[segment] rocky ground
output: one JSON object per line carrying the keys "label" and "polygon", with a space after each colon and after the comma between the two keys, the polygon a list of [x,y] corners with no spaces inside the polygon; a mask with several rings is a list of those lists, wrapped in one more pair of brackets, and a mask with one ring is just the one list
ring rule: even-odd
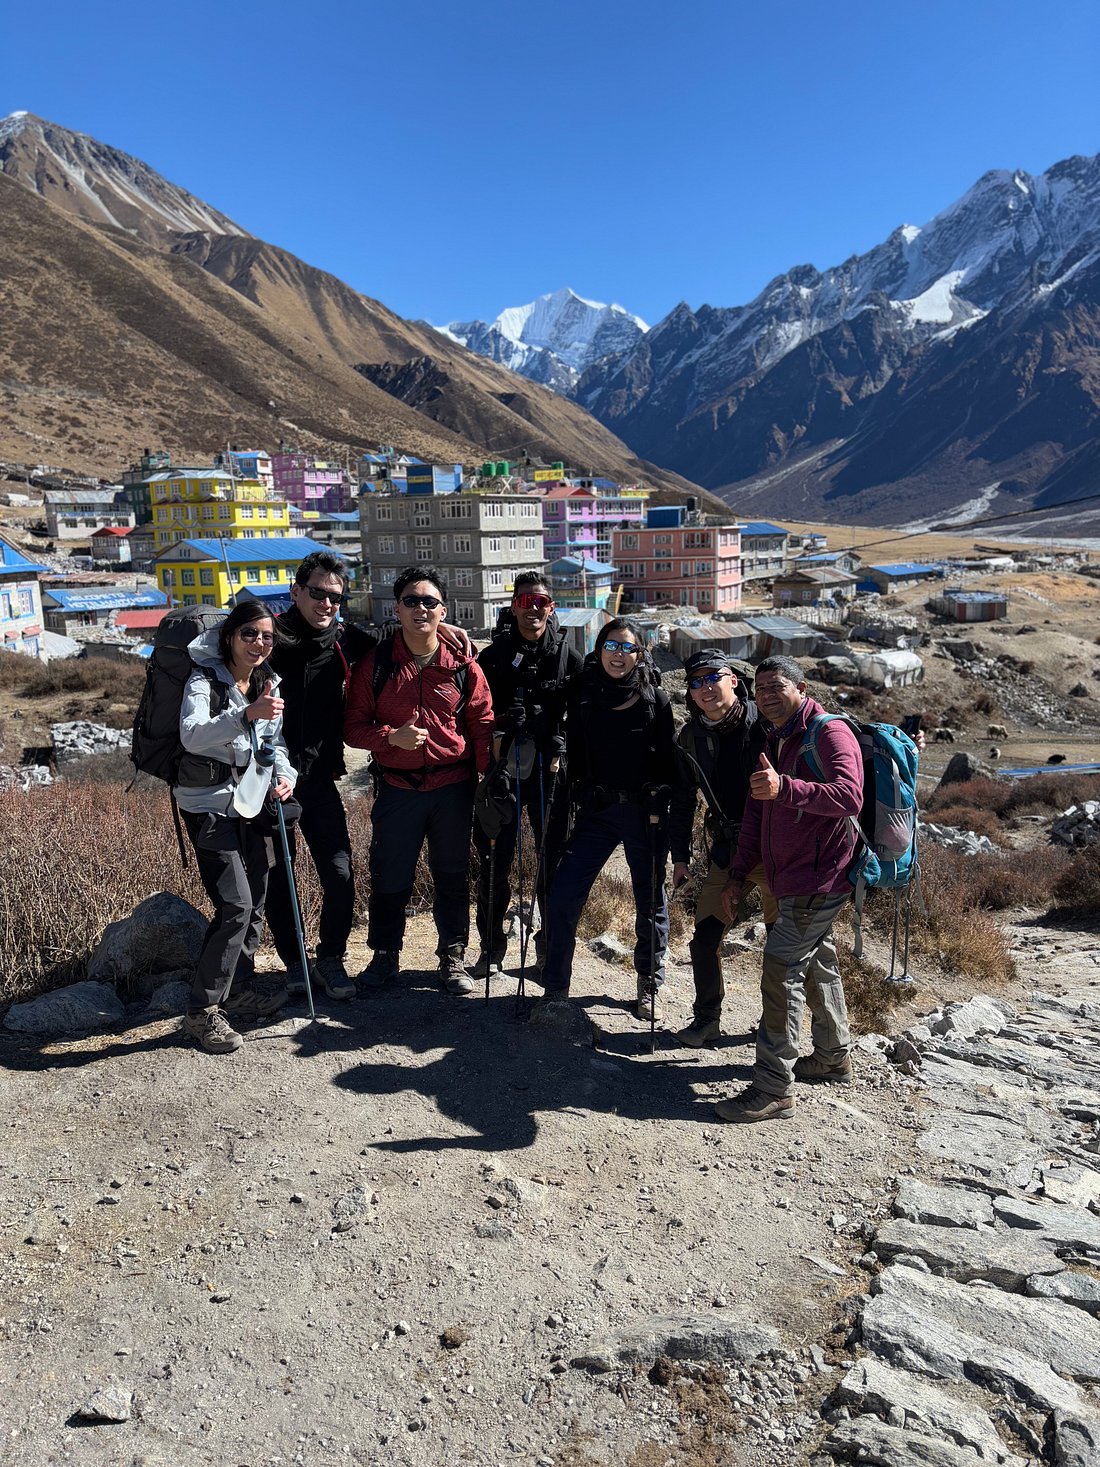
{"label": "rocky ground", "polygon": [[[1022,1017],[981,1010],[998,1035],[968,1038],[966,1020],[912,1032],[889,1065],[878,1042],[863,1040],[855,1085],[806,1091],[791,1122],[732,1129],[712,1119],[711,1103],[748,1077],[756,951],[736,959],[723,1046],[695,1055],[645,1031],[627,1012],[632,975],[586,953],[578,964],[578,996],[600,1034],[600,1048],[574,1046],[515,1022],[514,980],[495,983],[490,1000],[447,998],[434,987],[426,919],[414,919],[402,983],[382,994],[253,1030],[239,1055],[204,1057],[144,1001],[98,1035],[66,1042],[4,1032],[0,1084],[9,1136],[0,1201],[0,1322],[5,1384],[4,1461],[89,1464],[480,1463],[702,1467],[805,1463],[822,1451],[879,1463],[1035,1459],[1053,1406],[1085,1418],[1100,1359],[1091,1342],[1090,1273],[1065,1259],[1088,1257],[1098,1220],[1085,1211],[1096,1116],[1095,1013],[1023,996],[1037,982],[1052,995],[1100,979],[1096,935],[1020,928]],[[691,976],[682,964],[671,968],[665,1030],[686,1018]],[[1010,1347],[1006,1309],[1020,1311],[1030,1385]],[[939,1192],[950,1180],[958,1193],[950,1228]],[[902,1221],[886,1222],[899,1174]]]}

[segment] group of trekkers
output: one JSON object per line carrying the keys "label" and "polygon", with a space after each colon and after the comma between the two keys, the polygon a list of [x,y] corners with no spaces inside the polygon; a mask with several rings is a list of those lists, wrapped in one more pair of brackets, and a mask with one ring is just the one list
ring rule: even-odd
{"label": "group of trekkers", "polygon": [[[271,1015],[308,981],[338,1001],[396,980],[418,860],[426,842],[441,988],[461,996],[502,970],[517,866],[521,938],[536,898],[542,923],[533,940],[543,1006],[568,1001],[578,925],[590,892],[619,846],[629,869],[635,909],[636,1018],[651,1025],[657,1017],[669,931],[665,870],[671,854],[674,891],[690,877],[697,799],[705,806],[706,863],[689,947],[696,992],[693,1018],[675,1040],[697,1049],[720,1037],[723,939],[756,889],[766,929],[753,1082],[716,1108],[723,1121],[754,1122],[791,1115],[795,1082],[848,1082],[850,1074],[848,1014],[831,929],[847,898],[863,792],[863,756],[844,720],[822,722],[811,770],[802,741],[808,726],[822,714],[793,658],[769,656],[754,669],[717,649],[697,650],[685,663],[687,720],[677,733],[669,698],[639,628],[620,616],[606,622],[584,660],[555,622],[552,585],[539,570],[517,575],[510,607],[488,646],[476,656],[466,633],[446,622],[447,587],[433,567],[411,566],[393,583],[395,631],[371,634],[341,620],[349,576],[344,561],[324,551],[311,554],[297,570],[290,609],[275,617],[259,600],[243,600],[188,648],[194,665],[179,714],[183,758],[174,792],[214,914],[199,956],[184,1028],[208,1053],[232,1052],[242,1043],[234,1024]],[[344,966],[354,909],[351,839],[339,790],[345,744],[371,751],[374,780],[368,909],[369,964],[353,979]],[[278,800],[293,868],[296,844],[304,842],[318,871],[322,899],[316,957],[304,954],[291,872],[273,835]],[[240,815],[239,782],[262,746],[272,769],[267,803],[256,819]],[[282,992],[264,993],[254,983],[254,963],[265,915],[288,978]],[[476,894],[477,961],[468,969],[470,836],[480,857]],[[537,873],[529,904],[523,903],[524,812]],[[805,1004],[811,1008],[813,1053],[798,1057]]]}

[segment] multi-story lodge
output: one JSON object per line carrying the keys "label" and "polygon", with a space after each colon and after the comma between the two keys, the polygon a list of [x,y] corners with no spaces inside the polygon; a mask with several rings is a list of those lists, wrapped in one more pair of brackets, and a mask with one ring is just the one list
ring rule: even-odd
{"label": "multi-story lodge", "polygon": [[289,525],[287,502],[274,499],[259,481],[242,479],[223,469],[203,469],[183,468],[156,473],[148,480],[153,510],[153,527],[158,551],[184,540],[199,537],[223,537],[243,539],[286,536]]}
{"label": "multi-story lodge", "polygon": [[625,596],[635,604],[669,603],[692,606],[705,613],[736,612],[741,606],[740,527],[732,522],[717,524],[680,506],[661,506],[648,510],[644,528],[613,531],[613,559]]}
{"label": "multi-story lodge", "polygon": [[392,615],[392,584],[401,570],[415,564],[433,564],[448,582],[448,615],[469,630],[485,630],[494,627],[498,611],[509,604],[515,575],[524,569],[541,569],[544,564],[543,531],[540,500],[534,495],[464,492],[456,494],[399,494],[367,493],[360,497],[360,511],[364,566],[369,565],[371,615],[378,622]]}

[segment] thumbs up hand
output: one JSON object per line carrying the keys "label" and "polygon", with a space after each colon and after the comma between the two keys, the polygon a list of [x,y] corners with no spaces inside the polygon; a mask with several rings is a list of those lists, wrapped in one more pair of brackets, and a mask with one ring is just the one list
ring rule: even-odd
{"label": "thumbs up hand", "polygon": [[415,717],[410,717],[405,724],[397,728],[392,728],[388,735],[388,740],[392,745],[410,751],[414,751],[423,746],[429,736],[426,729],[417,726]]}
{"label": "thumbs up hand", "polygon": [[780,789],[781,777],[771,764],[766,754],[762,752],[759,757],[757,769],[750,775],[750,794],[752,798],[761,801],[776,799]]}
{"label": "thumbs up hand", "polygon": [[277,717],[282,713],[284,705],[284,699],[273,692],[274,685],[272,680],[268,679],[261,695],[250,704],[246,711],[247,718],[254,722],[262,719],[271,720]]}

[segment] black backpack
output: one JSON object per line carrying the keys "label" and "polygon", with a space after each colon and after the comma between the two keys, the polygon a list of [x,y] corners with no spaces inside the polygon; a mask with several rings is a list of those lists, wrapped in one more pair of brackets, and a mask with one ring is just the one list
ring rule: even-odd
{"label": "black backpack", "polygon": [[[372,672],[372,695],[376,705],[383,688],[395,671],[394,648],[394,637],[392,633],[384,636],[374,649],[374,662]],[[453,677],[459,693],[459,699],[455,711],[456,719],[462,716],[468,699],[469,671],[469,664],[463,663],[454,670]]]}
{"label": "black backpack", "polygon": [[198,669],[187,649],[193,640],[219,625],[227,613],[211,606],[178,607],[168,612],[154,633],[153,650],[146,668],[146,681],[134,719],[130,757],[136,771],[148,773],[172,786],[180,783],[216,787],[231,776],[230,766],[220,761],[187,754],[180,740],[179,729],[182,700],[188,680],[197,669],[206,672],[210,684],[211,713],[221,712],[228,704],[228,689],[206,669]]}

